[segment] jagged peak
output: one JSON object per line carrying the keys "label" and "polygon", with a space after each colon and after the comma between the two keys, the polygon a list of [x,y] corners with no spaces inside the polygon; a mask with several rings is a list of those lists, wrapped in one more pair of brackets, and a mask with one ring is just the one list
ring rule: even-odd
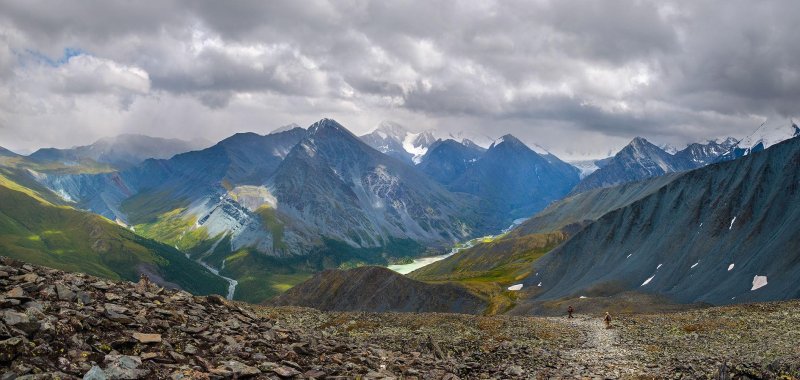
{"label": "jagged peak", "polygon": [[354,135],[342,125],[333,119],[328,118],[324,118],[319,121],[314,123],[308,128],[309,136],[313,136],[318,134],[324,131],[334,131],[340,133],[345,133],[349,135]]}
{"label": "jagged peak", "polygon": [[631,140],[631,141],[629,145],[639,146],[644,145],[653,145],[653,144],[643,137],[639,136],[638,136]]}
{"label": "jagged peak", "polygon": [[649,151],[655,150],[663,152],[666,154],[670,154],[651,142],[645,138],[640,136],[638,136],[631,140],[631,141],[623,150],[623,151],[627,148],[638,150],[651,150]]}

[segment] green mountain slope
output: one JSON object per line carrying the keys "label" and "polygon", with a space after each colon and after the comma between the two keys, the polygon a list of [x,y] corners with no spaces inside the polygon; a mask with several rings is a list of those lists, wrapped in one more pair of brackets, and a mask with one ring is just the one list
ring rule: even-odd
{"label": "green mountain slope", "polygon": [[5,170],[0,172],[0,254],[32,263],[70,271],[82,272],[111,279],[136,281],[141,273],[146,273],[155,281],[183,289],[196,294],[225,293],[227,283],[187,258],[179,251],[171,247],[142,237],[101,217],[50,202],[54,195],[46,193],[44,189],[29,188],[11,179],[17,172]]}

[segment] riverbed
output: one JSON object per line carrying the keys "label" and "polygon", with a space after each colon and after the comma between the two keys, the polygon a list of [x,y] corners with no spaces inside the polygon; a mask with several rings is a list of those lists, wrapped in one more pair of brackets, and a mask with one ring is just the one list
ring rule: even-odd
{"label": "riverbed", "polygon": [[[188,253],[183,253],[187,258],[196,262],[204,267],[212,273],[228,282],[228,287],[227,292],[226,299],[232,300],[235,292],[236,286],[238,285],[238,281],[220,274],[220,270],[224,270],[225,266],[225,260],[223,260],[221,268],[217,269],[212,267],[200,259],[194,260],[190,257]],[[175,247],[176,251],[178,248],[176,245]]]}

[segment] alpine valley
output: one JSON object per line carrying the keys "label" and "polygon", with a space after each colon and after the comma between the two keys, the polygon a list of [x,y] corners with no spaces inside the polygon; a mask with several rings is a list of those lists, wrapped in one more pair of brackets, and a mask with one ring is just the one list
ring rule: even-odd
{"label": "alpine valley", "polygon": [[[103,352],[104,367],[72,364],[68,373],[100,373],[117,378],[140,378],[149,374],[176,374],[169,363],[195,362],[220,377],[244,377],[273,373],[283,378],[398,373],[414,375],[417,367],[441,376],[518,378],[531,371],[556,377],[604,374],[608,377],[682,373],[697,377],[754,371],[771,376],[798,374],[785,339],[774,336],[775,346],[761,355],[749,354],[758,343],[745,343],[730,364],[717,364],[719,353],[680,337],[715,330],[721,314],[733,327],[729,336],[753,338],[744,316],[766,312],[775,326],[790,324],[782,303],[753,306],[748,303],[800,298],[798,175],[800,145],[795,124],[762,126],[743,140],[728,138],[693,144],[671,153],[639,136],[613,156],[589,163],[597,169],[588,174],[586,161],[573,166],[534,144],[533,149],[512,135],[505,135],[484,148],[467,139],[435,138],[432,132],[412,132],[395,123],[383,123],[372,133],[359,137],[334,120],[323,119],[305,128],[290,124],[265,135],[238,133],[204,149],[191,150],[192,144],[128,135],[69,150],[42,149],[26,157],[0,148],[0,251],[0,280],[10,288],[0,300],[14,309],[23,300],[28,309],[44,305],[37,315],[7,310],[2,316],[10,338],[0,342],[0,359],[38,368],[50,366],[17,342],[17,335],[46,339],[49,324],[34,331],[30,320],[57,320],[52,305],[76,301],[91,317],[81,339],[111,341],[118,328],[100,332],[90,323],[104,319],[130,325],[145,324],[148,334],[134,333],[135,346],[115,339],[108,349],[131,356]],[[241,343],[226,335],[230,346],[261,350],[261,339],[284,341],[288,351],[269,351],[270,364],[201,341],[242,330],[239,320],[253,328]],[[213,326],[182,327],[179,334],[146,318],[181,318],[211,309],[242,316],[232,322],[217,314]],[[185,346],[183,352],[211,356],[218,367],[173,351],[137,354],[143,345],[164,337]],[[587,316],[605,311],[656,317],[623,316],[620,333],[605,332]],[[351,352],[367,345],[392,366],[352,363],[367,354],[339,358],[345,343]],[[680,332],[674,345],[695,351],[656,349],[654,344],[671,338],[658,334],[663,323]],[[570,323],[558,318],[516,318],[524,315],[561,315],[569,304],[585,315]],[[382,267],[414,263],[427,263],[404,275]],[[216,294],[262,306],[227,303],[222,297],[193,298],[186,294]],[[646,353],[637,356],[613,343],[619,341]],[[728,351],[727,336],[708,338]],[[125,304],[104,303],[102,308],[90,306],[99,297]],[[481,346],[503,355],[490,360]],[[391,351],[409,344],[420,352]],[[134,281],[145,275],[136,287],[115,281]],[[516,337],[509,341],[496,340],[507,333]],[[75,339],[57,344],[77,347]],[[287,328],[272,325],[278,317]],[[44,267],[88,274],[70,274]],[[150,149],[137,150],[143,140]]]}
{"label": "alpine valley", "polygon": [[[485,149],[467,141],[435,140],[430,133],[411,133],[395,123],[382,123],[376,131],[359,138],[335,121],[326,118],[306,128],[287,126],[266,135],[240,132],[206,149],[182,152],[166,158],[159,139],[149,141],[150,150],[135,153],[131,150],[146,137],[124,136],[69,150],[42,149],[27,157],[8,152],[2,165],[64,206],[98,214],[141,236],[168,245],[236,282],[234,298],[254,302],[264,301],[324,269],[389,264],[449,250],[456,243],[499,231],[516,219],[527,216],[568,193],[578,181],[577,169],[551,155],[540,155],[509,134]],[[190,144],[175,144],[171,149],[185,148]],[[149,154],[155,158],[138,159]]]}
{"label": "alpine valley", "polygon": [[[320,290],[339,282],[355,289],[390,289],[374,284],[398,276],[386,270],[348,278],[348,268],[409,262],[421,257],[457,253],[414,272],[401,281],[423,281],[416,285],[403,285],[381,297],[401,297],[421,311],[435,303],[439,312],[454,301],[453,311],[481,313],[546,312],[562,298],[581,296],[625,297],[631,302],[666,296],[674,304],[698,302],[727,303],[734,299],[695,293],[684,295],[675,288],[691,271],[666,284],[670,291],[657,291],[661,276],[651,278],[653,285],[642,289],[625,286],[641,264],[649,279],[652,261],[707,261],[665,238],[629,239],[618,235],[632,228],[629,207],[642,214],[642,204],[668,190],[691,195],[701,203],[689,210],[698,231],[684,231],[687,237],[706,230],[716,237],[727,214],[706,216],[700,204],[732,204],[729,217],[757,212],[740,189],[707,181],[723,169],[762,179],[753,169],[735,169],[772,153],[771,145],[794,136],[797,126],[763,126],[741,141],[731,138],[693,144],[672,154],[638,136],[614,156],[594,162],[598,169],[589,175],[534,144],[534,150],[510,134],[483,148],[469,140],[435,139],[433,131],[413,132],[396,123],[383,122],[372,132],[359,138],[333,119],[323,119],[305,128],[292,124],[265,135],[238,133],[204,149],[191,150],[200,143],[126,135],[67,150],[42,149],[26,157],[4,149],[1,161],[8,195],[27,199],[13,204],[25,210],[6,210],[3,232],[13,248],[7,254],[18,259],[115,278],[134,278],[141,273],[153,274],[158,281],[189,290],[214,289],[240,300],[263,303],[324,270],[346,270],[314,279],[314,288],[300,287],[280,298],[280,304],[334,305],[341,310],[361,310],[368,305],[355,296],[364,291],[334,292]],[[66,226],[46,229],[25,220],[34,208],[61,210],[82,218],[96,218],[129,238],[173,252],[169,256],[205,274],[179,282],[155,265],[97,267],[92,261],[54,253],[72,249],[73,242],[63,247],[42,231],[65,233]],[[703,238],[706,255],[735,256],[742,244]],[[619,272],[591,263],[594,258],[608,264],[612,253],[642,250],[662,252],[613,264]],[[592,245],[591,258],[570,259],[556,268],[557,257],[576,254]],[[589,277],[575,266],[575,259],[604,274],[599,278]],[[688,212],[674,203],[687,201],[687,195],[655,209]],[[667,253],[663,247],[642,248],[640,244],[666,244],[682,253]],[[456,286],[464,291],[427,291],[433,285]],[[658,220],[675,220],[679,215],[650,217],[648,232]],[[787,292],[776,291],[758,299],[781,299]],[[549,288],[546,283],[565,280],[572,285]],[[90,243],[95,253],[110,249],[101,243]],[[621,226],[608,221],[615,215],[625,215]],[[784,223],[768,229],[792,233]],[[670,264],[659,262],[659,271],[673,270]],[[747,241],[761,245],[751,231]],[[504,289],[520,282],[523,290]],[[503,228],[529,219],[510,231]],[[601,232],[609,241],[598,246]],[[761,221],[752,231],[762,231],[765,226]],[[750,177],[738,180],[756,185]],[[717,174],[731,182],[731,174]],[[609,251],[598,256],[597,248]]]}

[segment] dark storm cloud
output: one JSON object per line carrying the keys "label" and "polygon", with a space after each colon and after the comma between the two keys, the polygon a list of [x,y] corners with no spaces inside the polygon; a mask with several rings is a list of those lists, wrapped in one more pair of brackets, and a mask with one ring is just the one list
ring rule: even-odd
{"label": "dark storm cloud", "polygon": [[[800,50],[793,27],[800,3],[792,1],[708,1],[678,2],[635,0],[615,1],[399,1],[170,1],[148,2],[110,1],[55,2],[11,0],[0,3],[0,138],[9,141],[35,128],[44,133],[55,128],[76,140],[127,130],[164,131],[144,124],[189,119],[192,131],[169,125],[171,135],[206,134],[213,138],[241,129],[314,120],[325,115],[338,117],[358,132],[364,132],[384,118],[442,130],[444,135],[458,130],[506,132],[527,136],[548,135],[551,148],[575,143],[574,132],[606,137],[613,146],[636,135],[656,136],[667,142],[682,142],[726,135],[744,135],[766,117],[791,117],[800,103]],[[20,54],[30,50],[56,61],[67,47],[83,52],[54,67],[23,64]],[[86,115],[107,114],[100,123]],[[546,134],[556,127],[563,135]],[[59,119],[58,127],[47,125]]]}

